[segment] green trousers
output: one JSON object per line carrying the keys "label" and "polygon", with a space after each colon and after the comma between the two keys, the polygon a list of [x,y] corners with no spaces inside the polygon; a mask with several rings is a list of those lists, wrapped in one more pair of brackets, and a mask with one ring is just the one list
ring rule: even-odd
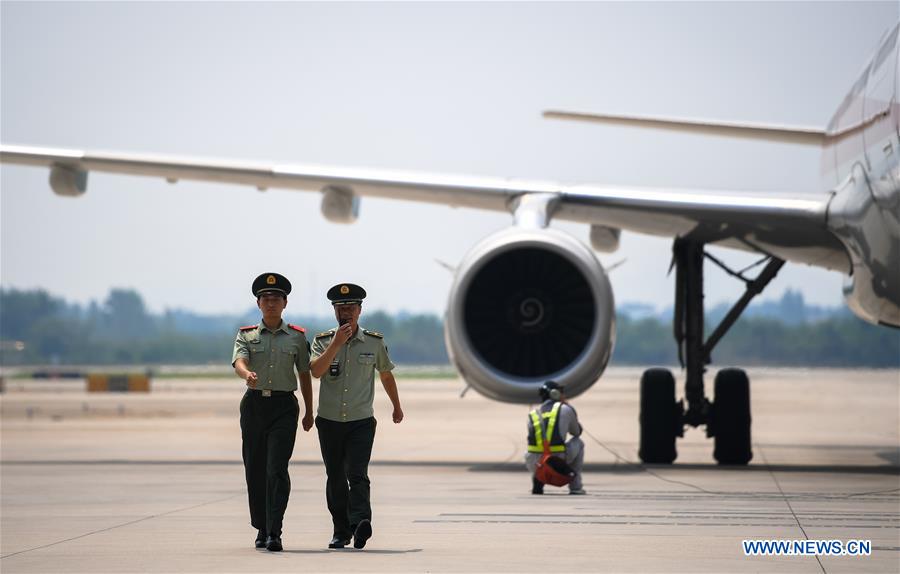
{"label": "green trousers", "polygon": [[275,393],[266,398],[258,391],[248,390],[240,403],[240,422],[242,437],[242,450],[248,494],[251,523],[253,527],[271,535],[280,536],[291,487],[288,465],[294,446],[298,426],[299,406],[296,396],[291,392]]}

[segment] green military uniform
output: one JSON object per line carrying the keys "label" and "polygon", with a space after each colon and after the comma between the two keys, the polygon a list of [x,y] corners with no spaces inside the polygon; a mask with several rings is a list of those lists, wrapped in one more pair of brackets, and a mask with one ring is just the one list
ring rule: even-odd
{"label": "green military uniform", "polygon": [[[291,486],[288,471],[288,463],[293,451],[298,424],[300,408],[294,392],[297,388],[297,373],[309,373],[309,348],[304,329],[282,321],[277,328],[269,329],[264,323],[240,328],[235,339],[231,366],[240,358],[247,360],[249,370],[257,373],[258,381],[256,389],[247,389],[240,403],[240,422],[242,438],[242,452],[247,485],[251,524],[262,533],[280,539],[284,514],[288,501]],[[277,276],[280,286],[283,277],[271,274],[262,277]],[[266,289],[259,290],[254,282],[254,294]]]}
{"label": "green military uniform", "polygon": [[[349,339],[337,354],[328,371],[320,378],[318,416],[335,422],[349,422],[374,417],[373,401],[374,397],[374,377],[375,369],[379,372],[390,371],[394,368],[382,335],[360,327],[355,335]],[[312,347],[312,360],[323,354],[329,345],[336,329],[332,329],[316,335]]]}
{"label": "green military uniform", "polygon": [[309,349],[304,328],[282,322],[278,328],[271,330],[262,323],[240,329],[235,340],[232,364],[239,358],[247,358],[250,370],[257,373],[259,380],[256,390],[264,390],[290,392],[297,390],[297,378],[295,373],[309,372]]}
{"label": "green military uniform", "polygon": [[[367,528],[366,538],[371,535],[370,483],[367,471],[375,434],[376,423],[373,406],[375,371],[384,372],[394,369],[383,336],[360,326],[357,331],[338,351],[328,369],[320,379],[319,404],[316,421],[321,451],[327,474],[326,496],[328,508],[332,516],[334,532],[333,547],[340,547],[354,535],[359,540],[358,526]],[[346,284],[336,286],[329,291],[329,297],[335,305],[360,303],[366,292],[358,286]],[[325,353],[335,334],[336,328],[316,335],[312,347],[312,360]],[[353,543],[360,549],[365,542],[364,538]]]}

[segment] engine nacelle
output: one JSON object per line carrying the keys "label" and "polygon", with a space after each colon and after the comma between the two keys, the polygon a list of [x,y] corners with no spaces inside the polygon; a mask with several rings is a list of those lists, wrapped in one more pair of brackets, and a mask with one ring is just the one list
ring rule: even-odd
{"label": "engine nacelle", "polygon": [[87,172],[62,165],[53,165],[50,170],[49,180],[51,189],[59,196],[78,197],[85,193],[87,186]]}
{"label": "engine nacelle", "polygon": [[451,359],[465,380],[480,393],[495,400],[523,403],[538,403],[538,389],[543,382],[552,379],[565,386],[567,396],[574,397],[591,387],[601,375],[611,356],[615,334],[614,301],[608,277],[591,249],[573,237],[559,230],[512,228],[488,237],[469,252],[458,268],[450,293],[445,323],[445,338]]}
{"label": "engine nacelle", "polygon": [[324,217],[329,221],[333,223],[338,223],[347,224],[355,222],[359,213],[359,197],[354,193],[352,189],[336,186],[326,186],[322,191],[323,195],[321,205],[321,211]]}

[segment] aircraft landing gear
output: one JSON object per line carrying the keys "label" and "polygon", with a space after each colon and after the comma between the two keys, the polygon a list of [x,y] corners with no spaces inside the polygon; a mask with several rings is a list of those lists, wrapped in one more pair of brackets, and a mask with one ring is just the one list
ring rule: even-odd
{"label": "aircraft landing gear", "polygon": [[[746,465],[752,458],[749,378],[742,369],[724,369],[718,372],[715,381],[715,404],[705,398],[703,377],[711,358],[711,352],[753,298],[760,293],[779,271],[784,261],[770,254],[742,271],[733,271],[704,250],[704,243],[687,238],[677,238],[673,246],[673,264],[676,270],[674,334],[678,347],[679,360],[685,373],[685,399],[675,402],[675,378],[669,370],[656,368],[645,371],[641,380],[640,443],[639,456],[644,463],[671,464],[677,456],[675,438],[683,435],[685,425],[696,427],[705,424],[708,437],[714,437],[714,457],[721,464]],[[746,291],[704,343],[703,264],[706,258],[746,284]],[[763,263],[767,264],[755,279],[748,279],[743,273]]]}
{"label": "aircraft landing gear", "polygon": [[707,427],[709,435],[710,429],[714,430],[714,457],[720,464],[745,465],[752,459],[750,397],[749,379],[742,369],[723,369],[718,372],[715,379],[715,401],[712,407]]}
{"label": "aircraft landing gear", "polygon": [[639,454],[641,460],[647,463],[671,464],[677,456],[676,445],[676,436],[682,436],[681,425],[681,407],[675,400],[675,380],[669,369],[655,368],[644,372],[641,379],[640,441]]}

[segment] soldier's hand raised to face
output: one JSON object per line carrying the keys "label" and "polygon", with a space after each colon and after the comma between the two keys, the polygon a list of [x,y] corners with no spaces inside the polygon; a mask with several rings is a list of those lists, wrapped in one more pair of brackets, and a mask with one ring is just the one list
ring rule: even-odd
{"label": "soldier's hand raised to face", "polygon": [[258,383],[258,378],[256,372],[248,371],[246,378],[246,385],[251,389],[255,389]]}
{"label": "soldier's hand raised to face", "polygon": [[335,332],[334,338],[335,344],[342,345],[347,342],[353,333],[351,323],[346,323],[338,327],[338,328]]}

